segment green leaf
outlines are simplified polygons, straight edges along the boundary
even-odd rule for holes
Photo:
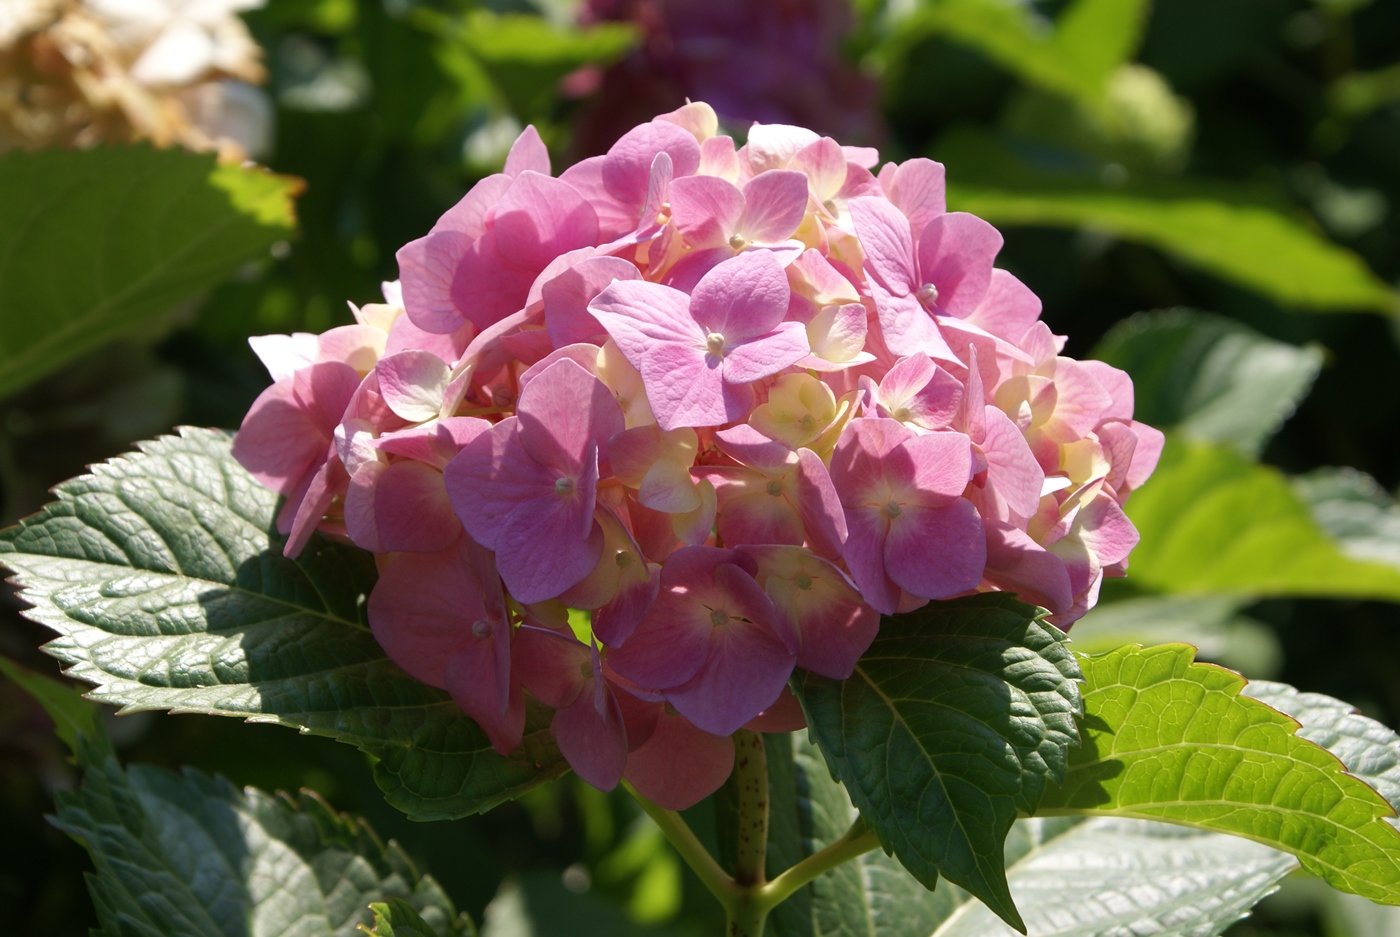
[[[1110,75],[1134,54],[1142,36],[1148,5],[1144,0],[1073,0],[1051,28],[1026,5],[998,0],[940,0],[925,4],[896,23],[896,35],[907,44],[933,33],[941,33],[974,47],[1022,80],[1051,91],[1091,103],[1103,98]]]
[[[1205,595],[1201,596],[1150,596],[1111,602],[1102,602],[1074,624],[1071,636],[1072,646],[1077,652],[1091,654],[1106,652],[1126,644],[1151,645],[1172,642],[1188,643],[1197,647],[1200,657],[1233,669],[1249,677],[1268,677],[1277,672],[1282,663],[1283,653],[1275,631],[1269,626],[1237,613],[1251,600],[1237,596]]]
[[[1396,313],[1400,306],[1395,290],[1375,275],[1358,255],[1331,242],[1275,210],[1260,205],[1238,204],[1202,197],[1171,197],[1140,193],[1093,190],[1069,191],[1018,191],[962,184],[948,185],[948,207],[973,213],[999,226],[1025,225],[1086,228],[1157,248],[1207,272],[1243,286],[1285,306],[1319,310],[1359,309]]]
[[[1090,355],[1126,371],[1134,378],[1135,418],[1162,429],[1174,428],[1181,436],[1235,446],[1247,455],[1255,457],[1310,389],[1323,363],[1323,350],[1315,345],[1299,347],[1272,340],[1232,320],[1183,309],[1137,314],[1115,325]]]
[[[1013,898],[1024,911],[1029,932],[1036,935],[1146,933],[1202,937],[1218,933],[1243,914],[1297,864],[1291,856],[1236,837],[1144,821],[1107,818],[1018,819],[1005,843],[1007,873]],[[769,922],[774,937],[980,937],[1015,933],[963,890],[944,882],[932,893],[877,849],[820,877],[774,910]],[[768,737],[771,787],[770,849],[794,842],[795,861],[819,850],[840,836],[857,815],[842,787],[831,778],[819,754],[800,735]],[[773,771],[785,758],[786,771]]]
[[[264,255],[271,244],[288,236],[296,225],[291,197],[301,183],[256,169],[215,166],[214,156],[140,146],[11,153],[0,160],[0,305],[0,396],[10,394],[81,354],[217,284],[246,261]]]
[[[1296,721],[1240,693],[1246,681],[1227,669],[1193,662],[1194,649],[1184,644],[1150,648],[1128,647],[1082,661],[1085,676],[1083,745],[1072,753],[1063,786],[1046,790],[1040,812],[1044,815],[1112,816],[1166,821],[1209,831],[1235,834],[1296,855],[1303,866],[1336,888],[1389,904],[1400,904],[1400,833],[1388,821],[1396,812],[1379,793],[1348,773],[1336,756],[1298,735]]]
[[[351,937],[369,918],[368,902],[392,898],[405,899],[428,925],[423,937],[465,937],[473,932],[435,881],[420,874],[396,844],[383,845],[365,823],[337,813],[311,792],[273,797],[252,788],[240,792],[227,782],[187,768],[182,775],[143,765],[124,770],[112,755],[101,755],[84,743],[79,759],[87,771],[79,791],[58,793],[56,825],[88,848],[97,871],[88,879],[104,937],[224,937],[246,933],[272,937]]]
[[[24,667],[0,655],[0,671],[41,704],[54,723],[56,733],[75,755],[79,752],[79,738],[103,749],[108,748],[105,732],[101,724],[98,707],[82,698],[73,688]]]
[[[1300,722],[1297,735],[1326,749],[1342,761],[1348,772],[1372,787],[1391,805],[1400,809],[1400,736],[1384,725],[1360,714],[1350,704],[1322,694],[1301,692],[1290,685],[1268,681],[1251,681],[1242,690],[1242,694],[1262,702]],[[1391,817],[1390,822],[1395,826],[1398,821]]]
[[[362,923],[358,925],[358,929],[371,937],[440,937],[439,932],[428,924],[410,903],[398,897],[389,897],[385,901],[370,903],[369,908],[373,916],[373,924],[368,927]],[[459,934],[463,937],[476,937],[477,931],[468,917],[464,913],[459,919],[454,934]]]
[[[669,928],[642,925],[633,922],[621,911],[595,895],[574,893],[565,888],[558,874],[535,873],[519,878],[507,879],[484,912],[481,937],[651,937],[674,937],[675,932]]]
[[[533,710],[528,719],[524,746],[508,757],[496,755],[482,731],[440,690],[420,684],[389,661],[368,630],[364,602],[376,576],[371,555],[317,537],[294,562],[283,557],[274,521],[278,498],[255,482],[229,455],[229,434],[186,428],[57,487],[58,501],[0,535],[0,562],[15,572],[31,617],[60,633],[45,649],[66,664],[68,674],[96,685],[89,698],[135,710],[202,712],[282,724],[356,745],[376,758],[374,777],[391,803],[418,819],[452,818],[486,810],[568,770],[548,733],[548,714]]]
[[[1318,469],[1293,479],[1294,489],[1308,506],[1314,520],[1337,541],[1344,553],[1353,559],[1378,562],[1400,567],[1400,506],[1372,477],[1349,467]]]
[[[920,882],[931,889],[940,875],[969,890],[1015,926],[1021,922],[1005,884],[1002,844],[1018,812],[1033,813],[1044,791],[1062,779],[1068,751],[1078,737],[1075,717],[1080,711],[1077,665],[1064,643],[1064,635],[1043,620],[1043,612],[1001,593],[931,603],[916,612],[884,619],[879,636],[847,681],[836,681],[805,672],[794,682],[812,732],[833,771],[880,840]]]
[[[1125,510],[1142,537],[1132,557],[1130,580],[1152,591],[1189,594],[1214,593],[1261,596],[1336,596],[1400,601],[1400,568],[1376,562],[1353,559],[1319,524],[1280,471],[1254,463],[1226,448],[1169,438],[1155,475],[1129,502]]]

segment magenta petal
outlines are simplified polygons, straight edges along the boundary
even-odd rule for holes
[[[988,524],[986,528],[987,544],[987,564],[984,574],[986,581],[1003,590],[1016,593],[1024,600],[1043,607],[1055,614],[1067,612],[1073,603],[1070,580],[1063,561],[1030,538],[1025,532],[1006,524]]]
[[[597,244],[599,235],[597,216],[587,201],[567,183],[527,169],[518,175],[497,206],[494,222],[497,249],[507,261],[535,271],[542,270],[554,258],[568,251]]]
[[[581,693],[573,702],[557,711],[551,725],[551,730],[564,757],[579,777],[599,790],[611,791],[621,779],[628,761],[628,743],[621,710],[611,691],[605,691],[603,711],[599,713],[591,692]]]
[[[461,531],[461,525],[454,512],[445,487],[442,473],[422,463],[404,460],[393,463],[384,470],[376,487],[374,505],[376,526],[380,541],[386,550],[428,553],[445,549],[457,539]]]
[[[937,305],[948,314],[961,318],[972,312],[984,297],[990,284],[994,259],[1004,243],[1000,233],[985,220],[964,212],[952,212],[934,218],[924,228],[919,238],[918,251],[920,274],[923,280],[934,284],[938,292]]]
[[[466,321],[467,316],[458,306],[453,295],[453,284],[461,261],[472,250],[473,240],[464,234],[454,231],[439,231],[405,244],[396,254],[407,317],[419,328],[434,333],[453,333]]]
[[[807,728],[805,715],[798,700],[789,688],[785,687],[779,698],[743,727],[750,731],[769,733],[786,733],[798,731]]]
[[[521,685],[531,694],[551,708],[563,708],[581,695],[593,696],[583,692],[593,681],[585,679],[583,668],[590,665],[589,649],[570,633],[564,633],[526,624],[516,631],[513,641],[514,672]]]
[[[526,604],[553,599],[588,575],[598,563],[603,547],[603,533],[593,521],[593,499],[591,489],[587,498],[534,499],[513,509],[501,527],[497,543],[497,566],[508,591],[519,601]],[[584,524],[593,524],[586,536],[580,532]]]
[[[660,569],[657,565],[648,566],[644,577],[623,576],[619,589],[612,600],[593,614],[593,631],[601,641],[610,648],[621,647],[636,629],[659,595]]]
[[[744,195],[739,189],[727,181],[714,176],[690,176],[673,180],[669,190],[672,220],[687,243],[696,248],[710,248],[726,246],[730,235],[736,232],[745,207]]]
[[[943,507],[930,508],[910,506],[891,522],[884,549],[885,567],[891,580],[913,595],[931,599],[945,598],[976,587],[982,577],[986,560],[986,539],[981,518],[974,506],[966,500],[959,499]]]
[[[535,375],[521,393],[517,411],[520,428],[520,442],[528,454],[540,464],[573,476],[583,464],[587,452],[605,446],[608,439],[626,428],[620,406],[610,390],[597,377],[572,360],[563,359],[553,363]]]
[[[694,601],[667,590],[663,587],[644,618],[622,646],[609,648],[609,663],[619,675],[640,685],[651,687],[667,687],[681,684],[693,677],[704,661],[712,626],[708,618],[708,612]]]
[[[648,741],[630,754],[624,776],[647,799],[664,809],[683,810],[693,806],[720,788],[732,773],[735,754],[734,744],[729,738],[713,735],[697,728],[682,716],[662,713]]]
[[[596,257],[584,260],[546,283],[542,288],[546,324],[553,344],[559,347],[578,342],[599,343],[598,338],[606,334],[605,329],[588,310],[588,304],[611,283],[617,280],[641,280],[641,274],[633,264],[616,257]]]
[[[499,592],[499,583],[490,562],[490,554],[464,540],[439,553],[397,559],[384,568],[368,599],[368,617],[375,639],[395,663],[413,677],[432,686],[447,688],[446,668],[449,657],[482,638],[473,634],[473,624],[482,621],[488,629],[499,613],[490,610],[497,604],[488,597],[487,587]]]
[[[680,687],[669,688],[665,692],[668,701],[700,729],[719,735],[730,735],[776,700],[795,666],[795,655],[785,647],[771,629],[759,625],[735,622],[713,630],[705,663],[695,677]]]
[[[783,267],[770,251],[756,250],[742,253],[717,265],[702,277],[692,292],[689,303],[689,313],[706,333],[721,333],[727,344],[754,338],[772,332],[787,314],[791,292]]]
[[[815,552],[833,559],[840,558],[848,532],[844,512],[828,471],[819,456],[812,449],[798,449],[799,464],[795,477],[795,498],[807,540]]]
[[[506,159],[503,174],[513,177],[527,170],[547,176],[551,175],[551,166],[548,151],[535,127],[529,124],[518,136],[512,145]]]
[[[801,223],[808,206],[808,179],[804,173],[787,170],[771,170],[757,175],[744,186],[743,195],[745,205],[741,233],[749,243],[761,245],[776,245],[791,237]]]
[[[895,614],[900,600],[900,588],[887,575],[885,565],[885,542],[888,531],[888,522],[878,511],[846,508],[848,535],[844,548],[844,559],[864,599],[869,605],[882,614]]]
[[[455,511],[472,538],[489,549],[495,549],[504,520],[513,509],[539,497],[542,492],[552,491],[559,473],[541,467],[525,453],[518,439],[519,423],[517,418],[507,418],[472,440],[448,465],[444,472],[445,484]]]
[[[730,383],[749,383],[776,374],[810,354],[810,347],[805,327],[797,322],[780,322],[772,332],[758,338],[726,346],[723,368],[724,379]]]
[[[477,641],[457,653],[448,660],[446,668],[447,689],[459,706],[482,728],[497,753],[507,755],[522,744],[525,719],[524,697],[519,687],[512,682],[508,687],[505,708],[500,707],[500,689],[496,675],[493,641]]]

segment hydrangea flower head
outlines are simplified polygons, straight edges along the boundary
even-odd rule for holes
[[[368,603],[373,631],[392,659],[418,679],[445,688],[503,753],[519,745],[527,705],[550,707],[560,752],[586,781],[607,790],[625,778],[662,807],[685,808],[714,790],[730,772],[736,729],[790,730],[802,717],[786,686],[796,667],[845,680],[888,616],[948,597],[1005,589],[1043,606],[1065,628],[1093,605],[1104,577],[1123,575],[1137,536],[1121,505],[1155,467],[1163,436],[1132,418],[1132,383],[1120,370],[1064,357],[1029,288],[993,264],[1002,239],[986,221],[945,209],[942,166],[924,158],[871,171],[877,155],[788,125],[755,125],[738,148],[704,104],[692,104],[627,132],[609,151],[554,176],[543,143],[527,128],[500,173],[482,180],[424,236],[399,252],[402,283],[386,284],[385,302],[356,310],[358,323],[317,335],[254,339],[276,382],[251,408],[234,450],[256,478],[288,497],[280,520],[294,555],[315,528],[380,554],[381,577]],[[586,611],[591,625],[582,638],[567,625],[566,607]]]

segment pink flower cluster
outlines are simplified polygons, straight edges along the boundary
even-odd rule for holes
[[[844,680],[875,636],[881,615],[913,610],[930,600],[989,590],[1014,591],[1068,625],[1094,603],[1102,577],[1121,575],[1137,536],[1120,505],[1154,468],[1163,437],[1134,419],[1130,378],[1105,364],[1063,357],[1031,291],[993,263],[1003,240],[986,221],[945,209],[943,166],[922,158],[872,171],[878,155],[787,125],[754,125],[738,149],[705,104],[690,104],[629,131],[607,152],[552,177],[548,154],[532,128],[520,135],[501,173],[482,180],[424,236],[398,252],[402,284],[386,284],[386,304],[355,309],[357,323],[316,335],[269,336],[252,340],[276,382],[251,407],[233,451],[259,481],[287,496],[279,522],[294,556],[316,528],[379,554],[381,576],[367,604],[373,631],[391,658],[419,680],[446,689],[504,754],[522,744],[526,693],[555,710],[551,729],[566,759],[588,782],[607,790],[625,778],[663,807],[686,807],[718,787],[729,774],[737,728],[796,728],[802,716],[785,687],[795,666]]]

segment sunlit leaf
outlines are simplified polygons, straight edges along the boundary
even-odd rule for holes
[[[1130,581],[1153,591],[1183,594],[1215,593],[1262,596],[1342,596],[1400,601],[1400,568],[1353,558],[1315,520],[1310,510],[1284,476],[1272,467],[1257,465],[1227,448],[1169,438],[1162,460],[1149,483],[1135,493],[1125,509],[1142,536],[1128,570]]]
[[[1400,904],[1400,832],[1389,822],[1396,812],[1378,792],[1347,772],[1337,756],[1297,734],[1298,722],[1240,693],[1245,679],[1222,668],[1193,662],[1194,649],[1184,644],[1149,648],[1127,647],[1083,661],[1085,713],[1081,747],[1072,751],[1064,785],[1047,789],[1041,804],[1041,815],[1109,816],[1167,821],[1206,830],[1242,836],[1297,856],[1303,867],[1339,889],[1389,904]]]
[[[0,535],[0,563],[13,570],[31,609],[25,614],[59,632],[45,649],[65,663],[69,675],[96,685],[90,698],[135,710],[202,712],[282,724],[356,745],[376,758],[374,776],[390,802],[417,819],[449,818],[482,811],[567,771],[547,729],[548,715],[531,713],[524,746],[507,758],[497,755],[480,729],[442,691],[420,684],[389,661],[368,630],[364,602],[376,576],[372,555],[318,538],[294,561],[283,558],[274,520],[278,497],[258,484],[229,456],[229,434],[188,428],[178,437],[165,437],[57,487],[58,501]]]
[[[255,169],[215,165],[214,156],[137,146],[72,151],[12,152],[0,158],[0,315],[0,395],[9,394],[84,353],[211,287],[291,233],[295,225],[292,198],[300,182]]]

